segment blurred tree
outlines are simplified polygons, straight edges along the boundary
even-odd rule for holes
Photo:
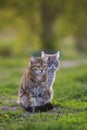
[[[66,11],[68,13],[65,13],[65,16],[68,21],[71,25],[71,31],[74,35],[75,40],[76,42],[76,46],[78,50],[78,51],[83,52],[87,52],[87,1],[85,0],[80,0],[82,1],[76,0],[72,0],[67,2]]]
[[[63,13],[65,4],[65,0],[59,0],[61,1],[56,0],[52,1],[53,0],[49,0],[45,1],[47,0],[42,0],[41,3],[40,9],[41,13],[42,30],[42,34],[41,35],[43,48],[46,49],[51,50],[55,50],[55,41],[56,43],[55,39],[56,41],[55,34],[55,23],[58,18]]]
[[[5,0],[4,0],[5,2],[1,1],[3,2],[2,6],[5,5],[9,6],[7,7],[15,8],[16,12],[16,15],[20,15],[26,20],[28,24],[31,24],[31,29],[33,30],[34,34],[35,32],[38,33],[41,39],[42,43],[42,48],[45,50],[55,50],[55,30],[54,26],[55,26],[56,19],[58,19],[58,18],[63,11],[65,3],[65,0],[59,0],[61,1],[56,0],[52,1],[54,0],[35,0],[37,1],[31,0],[11,0],[13,1],[9,0],[8,2]],[[35,20],[35,12],[39,12],[38,13],[40,17],[41,25],[41,31],[40,28],[40,23],[39,25],[36,18]]]
[[[40,37],[42,42],[42,48],[45,50],[55,50],[55,44],[56,40],[55,35],[55,27],[56,19],[57,21],[60,17],[64,17],[64,22],[67,18],[68,23],[70,23],[71,27],[70,30],[72,34],[73,32],[74,37],[75,37],[77,49],[81,51],[86,51],[87,49],[87,43],[86,45],[87,39],[87,2],[86,0],[80,0],[82,1],[76,0],[35,0],[37,1],[33,0],[0,0],[0,8],[5,6],[9,7],[13,9],[14,8],[16,12],[16,15],[20,16],[27,21],[27,25],[30,27],[33,32],[34,33]],[[67,32],[67,30],[62,30],[65,31]],[[66,25],[68,26],[68,24]]]

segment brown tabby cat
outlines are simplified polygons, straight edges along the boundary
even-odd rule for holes
[[[34,109],[34,107],[44,105],[48,103],[52,98],[51,90],[48,87],[48,76],[47,72],[48,74],[47,67],[47,57],[39,58],[41,57],[31,57],[30,60],[30,64],[28,68],[23,75],[21,80],[20,83],[18,98],[18,103],[21,104],[22,107],[26,109],[29,107],[33,107]]]

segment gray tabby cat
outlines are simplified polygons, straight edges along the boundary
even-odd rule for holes
[[[48,59],[47,63],[48,67],[48,87],[52,90],[53,90],[52,87],[55,79],[57,68],[58,70],[59,64],[59,59],[60,55],[59,51],[55,54],[45,54],[45,53],[43,50],[41,53],[41,57],[47,57]]]

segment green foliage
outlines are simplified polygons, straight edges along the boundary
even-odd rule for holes
[[[1,71],[0,78],[0,130],[4,130],[2,129],[9,130],[33,130],[31,129],[39,130],[37,129],[44,130],[71,130],[86,130],[87,128],[87,86],[86,88],[87,80],[87,65],[80,66],[68,69],[63,69],[63,68],[58,70],[56,80],[53,87],[54,89],[54,97],[52,101],[54,105],[54,110],[44,113],[33,113],[26,112],[19,107],[16,102],[17,100],[18,91],[20,78],[28,64],[28,59],[18,58],[13,58],[7,59],[9,58],[0,58],[0,68],[0,73]]]
[[[17,48],[16,52],[16,53],[21,52],[23,52],[23,48],[27,48],[28,44],[32,43],[35,47],[39,49],[41,48],[47,50],[57,50],[56,47],[59,49],[59,46],[61,49],[61,44],[60,40],[70,35],[72,35],[74,40],[75,46],[80,51],[84,53],[87,49],[87,24],[87,16],[86,18],[87,11],[86,4],[87,6],[87,1],[85,0],[80,1],[76,0],[61,0],[35,0],[37,1],[31,0],[11,0],[7,1],[5,0],[1,0],[0,3],[1,3],[0,6],[0,29],[5,28],[6,28],[6,30],[8,25],[13,26],[14,30],[18,30],[16,31],[20,30],[18,34],[17,32],[18,37],[18,41],[16,43]],[[20,24],[20,29],[18,23],[16,23],[18,18],[20,21],[24,21],[26,23],[24,24]],[[14,23],[17,25],[15,29],[14,24]],[[17,46],[17,43],[18,44],[20,45]],[[27,28],[27,30],[24,29]],[[58,44],[57,46],[55,45]],[[31,52],[31,47],[30,50]],[[19,51],[18,49],[19,47]]]

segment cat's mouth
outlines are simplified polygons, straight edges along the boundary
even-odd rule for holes
[[[44,73],[44,70],[36,70],[35,72],[36,74],[40,74]]]

